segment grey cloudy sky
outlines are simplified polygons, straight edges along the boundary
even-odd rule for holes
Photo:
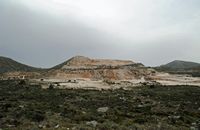
[[[38,67],[51,67],[66,60],[75,55],[82,55],[95,58],[130,59],[134,61],[141,62],[147,65],[153,66],[163,64],[176,59],[200,62],[200,0],[0,0],[0,55],[10,57],[21,62]]]

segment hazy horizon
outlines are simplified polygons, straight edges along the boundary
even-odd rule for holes
[[[140,62],[148,66],[155,66],[167,63],[176,60],[180,60],[196,62],[200,63],[200,40],[199,36],[200,32],[200,0],[141,0],[87,0],[83,1],[79,0],[76,1],[70,0],[2,0],[0,2],[0,55],[11,58],[22,63],[36,67],[48,68],[63,62],[72,57],[78,55],[86,56],[91,58],[110,59],[117,59],[132,60],[136,62]]]

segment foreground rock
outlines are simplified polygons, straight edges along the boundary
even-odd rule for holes
[[[98,112],[103,113],[107,112],[109,109],[108,107],[101,107],[97,109]]]

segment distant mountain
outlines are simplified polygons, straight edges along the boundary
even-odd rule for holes
[[[19,71],[26,72],[34,72],[41,71],[42,69],[29,66],[18,62],[12,59],[5,57],[0,56],[0,73],[13,72]]]
[[[189,74],[193,76],[198,76],[199,78],[200,74],[200,65],[199,63],[184,61],[176,60],[174,61],[169,63],[165,65],[162,65],[158,67],[155,67],[156,70],[161,71],[172,73],[181,74]]]
[[[198,67],[200,67],[200,64],[199,63],[184,61],[176,60],[174,61],[169,63],[165,65],[162,65],[158,68],[160,68],[171,70],[183,70],[192,69]]]

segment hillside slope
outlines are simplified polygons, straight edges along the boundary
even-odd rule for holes
[[[111,80],[124,80],[139,79],[143,77],[146,77],[152,74],[152,71],[147,69],[144,65],[127,60],[121,60],[101,59],[91,59],[87,57],[81,56],[75,56],[65,62],[54,67],[49,70],[44,76],[44,77],[57,78],[61,78],[65,79],[72,78],[76,78],[74,79],[80,78],[98,80],[108,79]]]
[[[185,70],[194,68],[199,67],[200,67],[200,64],[198,63],[193,62],[183,61],[176,60],[176,61],[171,62],[165,65],[162,65],[161,68],[167,68],[171,70],[178,70],[176,69],[181,70]]]
[[[1,56],[0,59],[0,73],[13,72],[19,71],[26,72],[37,72],[42,70],[42,69],[29,66],[18,62],[12,59],[4,57]]]
[[[165,65],[162,65],[158,67],[153,68],[156,69],[157,71],[161,71],[177,74],[189,74],[196,77],[200,77],[200,65],[199,63],[184,61],[175,60],[175,61],[169,63]]]

